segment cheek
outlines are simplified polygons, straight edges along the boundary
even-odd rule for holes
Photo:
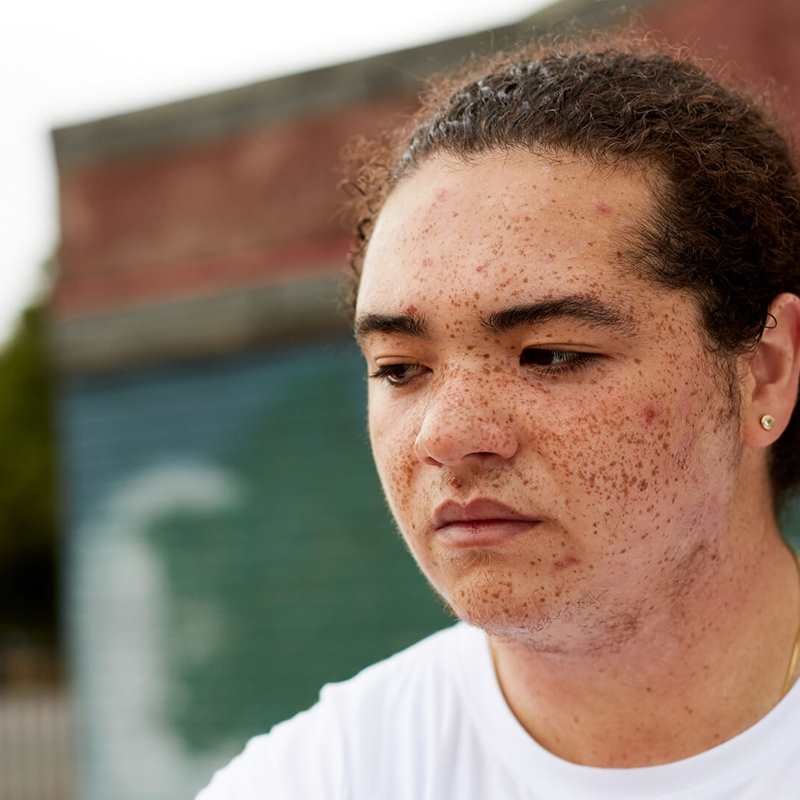
[[[410,505],[413,482],[417,461],[414,451],[415,432],[413,422],[388,405],[370,396],[368,418],[369,436],[375,463],[383,489],[392,510],[396,517],[401,518]]]
[[[540,440],[548,444],[546,458],[565,487],[571,487],[565,501],[595,512],[651,497],[663,492],[671,467],[671,452],[675,447],[671,440],[672,420],[667,408],[657,401],[627,394],[616,396],[611,394],[575,409],[566,417],[559,418],[564,428]],[[592,410],[584,410],[588,404]]]
[[[572,414],[569,430],[551,437],[553,443],[545,457],[552,468],[554,482],[564,490],[559,492],[567,518],[580,529],[597,536],[599,541],[624,553],[628,547],[651,546],[646,541],[651,535],[678,528],[687,532],[708,523],[712,507],[719,510],[718,493],[709,483],[708,471],[713,468],[721,478],[725,472],[719,468],[728,453],[731,427],[704,425],[715,405],[721,405],[717,390],[693,387],[666,388],[660,395],[640,385],[637,392],[610,394],[595,403],[590,412]]]

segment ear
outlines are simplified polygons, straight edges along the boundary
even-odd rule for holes
[[[747,391],[742,404],[743,417],[742,422],[743,437],[746,444],[758,448],[768,447],[778,439],[789,423],[797,400],[800,375],[800,297],[789,293],[781,293],[770,303],[768,320],[756,349],[748,357]],[[765,429],[761,422],[763,415],[768,415],[774,419],[774,423],[770,429]]]

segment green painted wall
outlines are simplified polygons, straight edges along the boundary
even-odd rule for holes
[[[62,419],[70,509],[68,562],[68,621],[81,724],[80,796],[89,800],[164,800],[190,796],[251,737],[315,702],[322,684],[347,678],[366,665],[391,654],[452,621],[446,617],[389,520],[366,438],[364,362],[353,346],[344,342],[292,348],[276,353],[98,379],[73,380],[65,388]]]

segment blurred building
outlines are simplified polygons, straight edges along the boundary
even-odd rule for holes
[[[66,620],[76,705],[81,800],[188,798],[250,737],[314,702],[321,684],[343,678],[448,623],[391,524],[373,468],[366,435],[363,366],[337,304],[337,278],[344,267],[349,235],[338,214],[344,196],[337,188],[339,151],[354,134],[373,134],[413,108],[422,77],[477,53],[529,37],[571,18],[588,27],[622,21],[615,2],[564,1],[509,28],[278,79],[55,131],[61,214],[60,270],[51,308],[54,349],[61,375],[60,416],[66,543]],[[678,41],[687,39],[711,57],[727,59],[757,82],[769,76],[787,87],[787,107],[800,101],[800,14],[792,0],[726,2],[719,0],[637,3],[644,20]]]

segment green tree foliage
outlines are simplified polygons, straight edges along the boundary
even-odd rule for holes
[[[0,631],[33,631],[48,638],[54,637],[56,628],[56,577],[55,460],[53,406],[53,379],[47,351],[45,307],[40,303],[31,306],[22,315],[17,330],[0,354]]]

